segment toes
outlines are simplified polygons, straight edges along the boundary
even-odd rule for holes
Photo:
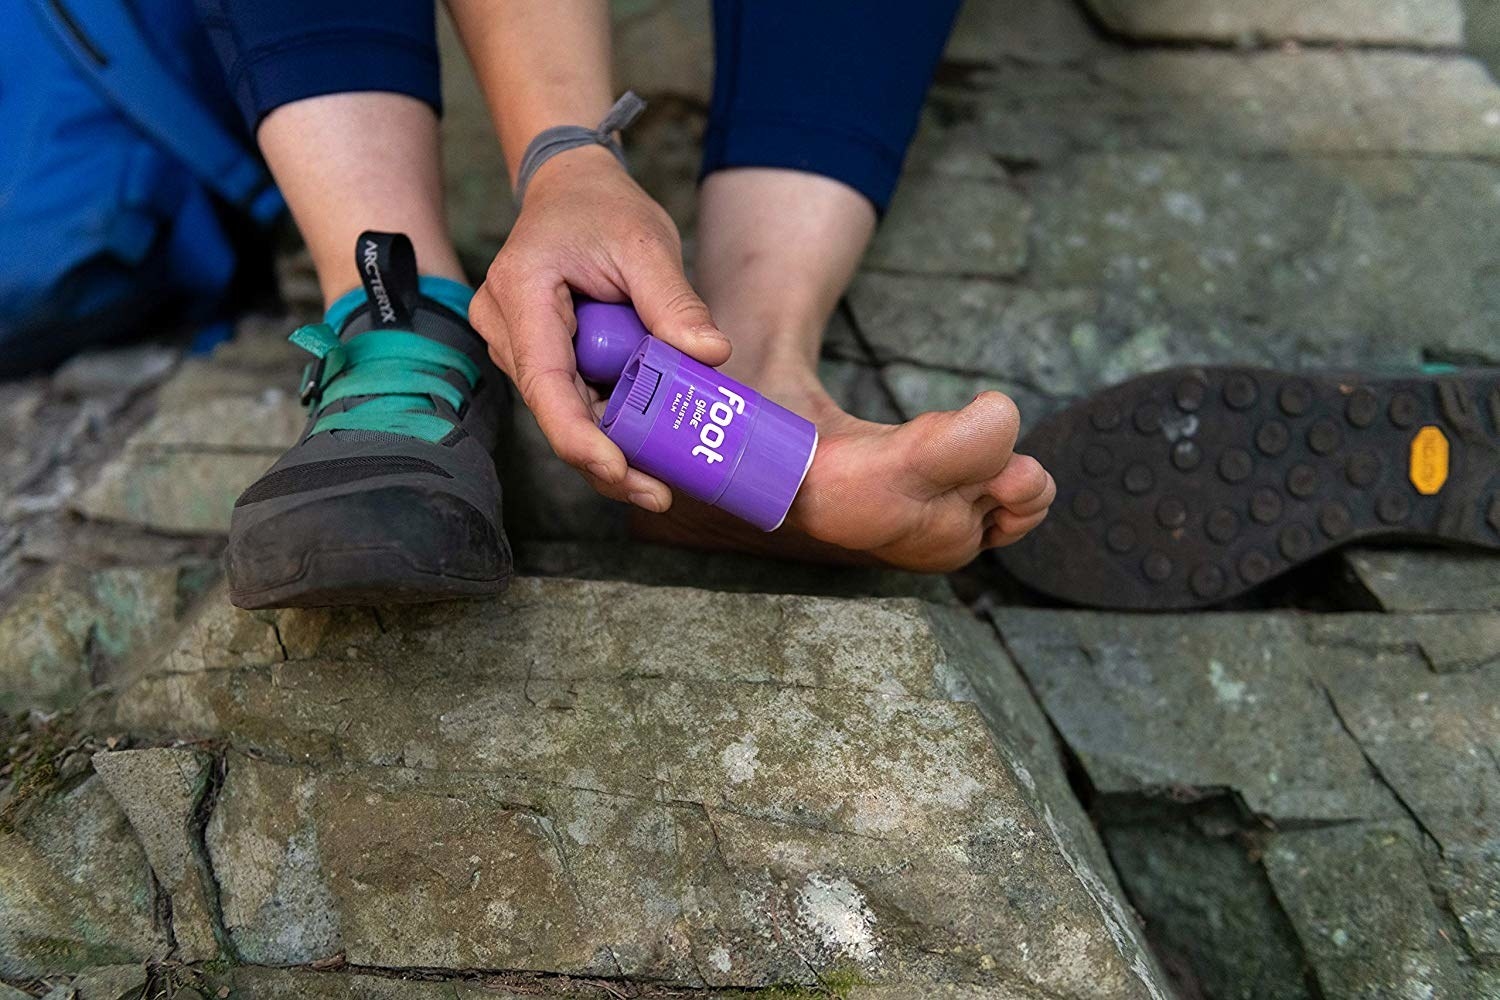
[[[998,475],[1010,461],[1020,425],[1019,413],[1014,403],[1002,393],[990,391],[979,394],[968,406],[956,411],[926,414],[912,423],[922,429],[915,442],[913,465],[917,472],[937,490],[947,490],[961,484],[982,482]]]
[[[990,525],[985,531],[983,542],[985,548],[1001,547],[1018,541],[1036,527],[1042,523],[1048,513],[1045,509],[1028,515],[1017,515],[1003,508],[993,514]]]
[[[1016,454],[1000,473],[991,480],[987,487],[988,494],[1007,510],[1017,515],[1028,515],[1047,510],[1055,497],[1056,487],[1053,478],[1033,457]]]

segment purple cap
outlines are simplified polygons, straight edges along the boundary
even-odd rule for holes
[[[602,385],[613,385],[619,377],[627,362],[648,333],[635,311],[627,304],[613,304],[580,298],[575,301],[576,328],[575,349],[578,371],[586,381]]]
[[[600,427],[622,450],[630,464],[694,498],[712,504],[769,532],[781,525],[812,462],[818,442],[814,424],[657,339],[648,337],[628,360],[609,399]]]

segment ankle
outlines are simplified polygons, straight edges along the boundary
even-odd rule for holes
[[[842,410],[823,385],[814,366],[798,360],[797,363],[762,367],[755,371],[734,376],[770,399],[817,423],[842,414]]]
[[[784,332],[771,337],[746,334],[744,325],[724,326],[739,332],[731,335],[736,349],[723,367],[725,373],[760,392],[769,398],[816,422],[827,416],[842,412],[823,386],[817,372],[816,339],[808,347],[806,339],[786,336]]]

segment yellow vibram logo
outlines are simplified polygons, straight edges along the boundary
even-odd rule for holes
[[[1409,479],[1420,494],[1430,496],[1439,492],[1449,476],[1449,441],[1438,427],[1429,425],[1421,428],[1410,443]]]

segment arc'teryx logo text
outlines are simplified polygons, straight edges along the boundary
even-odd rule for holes
[[[372,240],[366,240],[362,251],[364,271],[369,278],[369,286],[375,297],[375,304],[382,322],[395,322],[396,315],[389,296],[384,284],[378,261],[378,245]]]

